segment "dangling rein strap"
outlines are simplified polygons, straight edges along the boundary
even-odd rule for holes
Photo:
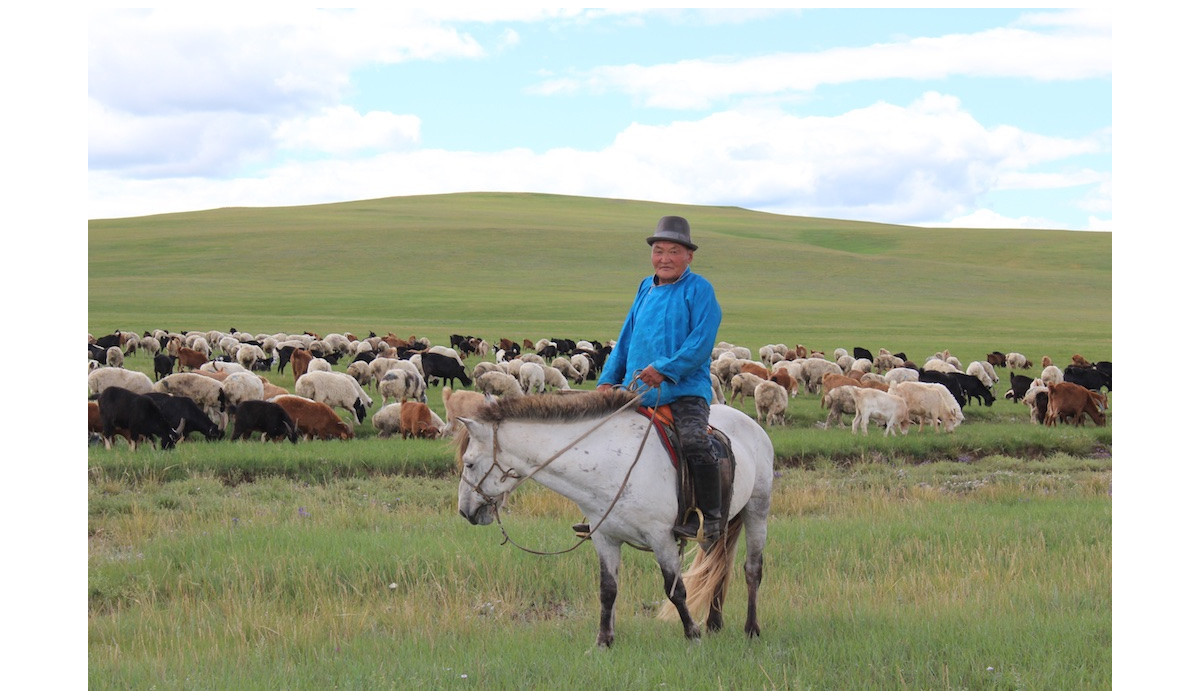
[[[643,406],[637,408],[638,412],[649,419],[656,430],[664,447],[667,451],[670,457],[672,465],[678,468],[679,458],[674,442],[669,431],[673,431],[675,427],[670,404],[651,408]]]

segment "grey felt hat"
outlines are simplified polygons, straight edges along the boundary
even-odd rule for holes
[[[689,222],[684,218],[677,216],[663,216],[658,223],[654,235],[646,239],[649,245],[660,241],[677,243],[691,250],[695,251],[699,247],[691,241]]]

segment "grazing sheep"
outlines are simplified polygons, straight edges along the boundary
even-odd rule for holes
[[[910,420],[918,424],[919,433],[927,422],[931,423],[936,431],[952,432],[963,421],[963,415],[960,407],[948,388],[941,384],[916,381],[918,382],[904,382],[892,385],[888,392],[904,399],[907,405]]]
[[[500,396],[520,396],[524,394],[517,379],[504,372],[493,371],[485,373],[478,378],[477,386],[484,394]]]
[[[562,372],[558,369],[552,366],[543,367],[545,381],[545,386],[547,391],[552,388],[561,391],[569,391],[570,389],[568,381]]]
[[[996,373],[990,364],[985,362],[973,361],[967,367],[966,374],[974,376],[980,380],[986,388],[991,388],[998,380]]]
[[[255,362],[267,359],[267,356],[262,347],[254,344],[242,344],[237,347],[235,355],[236,360],[238,364],[247,369],[251,369]]]
[[[400,434],[402,438],[424,438],[431,439],[439,437],[442,426],[434,420],[433,415],[427,404],[416,402],[405,402],[400,403]]]
[[[854,392],[856,410],[851,429],[852,433],[860,431],[865,436],[868,431],[868,424],[873,420],[880,420],[885,426],[884,435],[895,435],[897,430],[906,435],[909,427],[909,409],[904,398],[881,390],[863,387],[849,387]]]
[[[1023,354],[1015,352],[1010,352],[1005,355],[1005,365],[1010,369],[1028,369],[1032,367],[1032,364]]]
[[[337,439],[348,440],[354,437],[354,429],[339,418],[332,408],[323,403],[295,395],[282,395],[270,400],[283,408],[295,423],[298,435],[302,435],[307,439],[319,439],[324,440]]]
[[[199,371],[214,373],[223,373],[227,376],[236,373],[249,373],[250,370],[235,362],[230,362],[218,360],[213,360],[203,364],[196,370]]]
[[[152,390],[191,398],[213,420],[223,429],[227,426],[226,399],[223,382],[192,372],[188,373],[174,374],[164,378],[153,384]]]
[[[1046,416],[1048,408],[1049,391],[1047,386],[1039,384],[1037,385],[1031,385],[1025,394],[1021,402],[1030,407],[1030,419],[1032,424],[1044,424],[1046,420]]]
[[[107,366],[112,367],[123,367],[124,354],[120,348],[115,346],[107,348],[105,357]]]
[[[926,371],[934,371],[946,373],[955,372],[959,370],[954,365],[939,358],[933,357],[926,361],[922,368]]]
[[[527,362],[521,366],[519,379],[522,390],[527,395],[545,393],[545,373],[542,365]]]
[[[811,357],[800,362],[798,373],[793,372],[793,376],[800,382],[804,383],[806,394],[812,394],[818,393],[823,377],[829,373],[845,374],[836,363],[823,358]]]
[[[402,367],[402,363],[406,363],[415,369],[417,367],[412,362],[393,357],[377,357],[368,363],[368,370],[377,387],[385,374],[392,370]]]
[[[278,396],[287,395],[292,395],[287,389],[273,384],[265,379],[260,377],[263,384],[264,400],[270,400]]]
[[[294,421],[283,407],[275,403],[259,400],[242,402],[238,407],[234,416],[234,427],[231,437],[232,441],[247,439],[255,432],[262,432],[261,441],[285,438],[296,444],[298,437],[297,429]]]
[[[149,377],[143,373],[118,367],[101,367],[89,373],[88,378],[88,397],[95,397],[111,386],[117,386],[141,394],[152,391],[152,383]]]
[[[379,383],[379,390],[384,403],[388,403],[393,400],[401,402],[410,399],[422,402],[426,400],[426,386],[424,378],[414,370],[406,370],[402,366],[385,373]]]
[[[581,373],[579,369],[573,363],[572,358],[560,356],[553,359],[550,366],[556,369],[567,379],[574,382],[577,385],[582,384],[585,378],[585,373]],[[475,375],[477,378],[480,373],[477,365]]]
[[[346,374],[356,379],[361,386],[367,386],[374,377],[370,371],[368,361],[356,360],[347,367]]]
[[[454,390],[446,385],[441,392],[446,413],[446,427],[443,431],[448,433],[458,429],[461,425],[457,418],[473,418],[483,406],[493,400],[482,393],[469,390]]]
[[[846,427],[842,416],[849,415],[853,416],[856,412],[856,402],[855,386],[847,384],[830,388],[821,399],[821,406],[828,410],[828,415],[823,426],[826,430],[836,418],[839,427]]]
[[[401,412],[403,403],[394,403],[383,406],[372,417],[372,424],[378,432],[378,437],[383,438],[387,438],[394,434],[399,433],[401,428]]]
[[[781,425],[785,424],[785,418],[788,401],[787,392],[781,385],[770,381],[761,380],[754,390],[754,396],[757,420],[768,425]]]
[[[174,426],[170,425],[157,404],[146,394],[134,392],[118,386],[110,386],[100,393],[97,402],[102,435],[106,448],[111,448],[114,436],[119,433],[126,438],[132,450],[136,450],[138,442],[143,438],[150,439],[158,437],[163,450],[173,448],[180,438],[179,430]]]
[[[341,408],[351,412],[356,424],[360,424],[365,417],[367,408],[373,404],[373,399],[369,397],[354,378],[340,372],[312,372],[303,374],[296,382],[295,393],[300,396],[324,403],[334,408]]]
[[[730,383],[730,390],[729,401],[738,400],[740,405],[744,407],[744,402],[746,397],[753,397],[757,386],[767,380],[756,375],[747,373],[738,373],[732,379]]]
[[[586,379],[595,377],[595,367],[591,355],[584,352],[575,354],[570,357],[570,363],[583,378],[577,384]]]
[[[248,372],[235,372],[227,377],[222,383],[226,401],[226,411],[230,412],[243,402],[250,400],[264,400],[265,391],[262,380],[257,376]]]
[[[903,382],[914,381],[919,381],[919,371],[915,369],[904,367],[897,367],[887,371],[884,375],[884,380],[887,384],[892,385]]]
[[[1051,364],[1044,366],[1040,377],[1045,384],[1059,383],[1064,381],[1064,372],[1059,368]]]
[[[330,362],[322,357],[314,357],[309,363],[305,374],[319,371],[326,372],[333,371]]]
[[[1082,426],[1085,416],[1090,416],[1096,426],[1106,426],[1106,420],[1104,412],[1106,401],[1103,395],[1080,385],[1069,382],[1048,385],[1047,390],[1049,394],[1045,422],[1049,426],[1055,426],[1060,418],[1065,424],[1069,419],[1072,425]]]

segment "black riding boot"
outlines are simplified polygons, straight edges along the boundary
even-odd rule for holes
[[[709,452],[688,456],[689,473],[692,479],[697,509],[689,511],[683,524],[675,526],[672,530],[678,538],[696,539],[706,553],[722,534],[721,481],[716,460]],[[701,531],[701,518],[703,522],[702,537],[697,536]]]

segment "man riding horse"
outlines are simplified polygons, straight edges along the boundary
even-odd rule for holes
[[[689,221],[680,216],[663,216],[652,236],[646,239],[651,248],[652,275],[642,280],[616,343],[598,380],[598,391],[611,391],[614,386],[628,386],[638,392],[647,389],[641,404],[652,407],[670,405],[681,448],[691,476],[697,506],[674,531],[679,538],[696,539],[705,551],[722,535],[722,496],[718,462],[711,446],[708,429],[712,391],[710,375],[711,354],[723,316],[712,284],[689,268],[698,246],[691,241]],[[588,532],[587,523],[574,526],[577,531]]]

